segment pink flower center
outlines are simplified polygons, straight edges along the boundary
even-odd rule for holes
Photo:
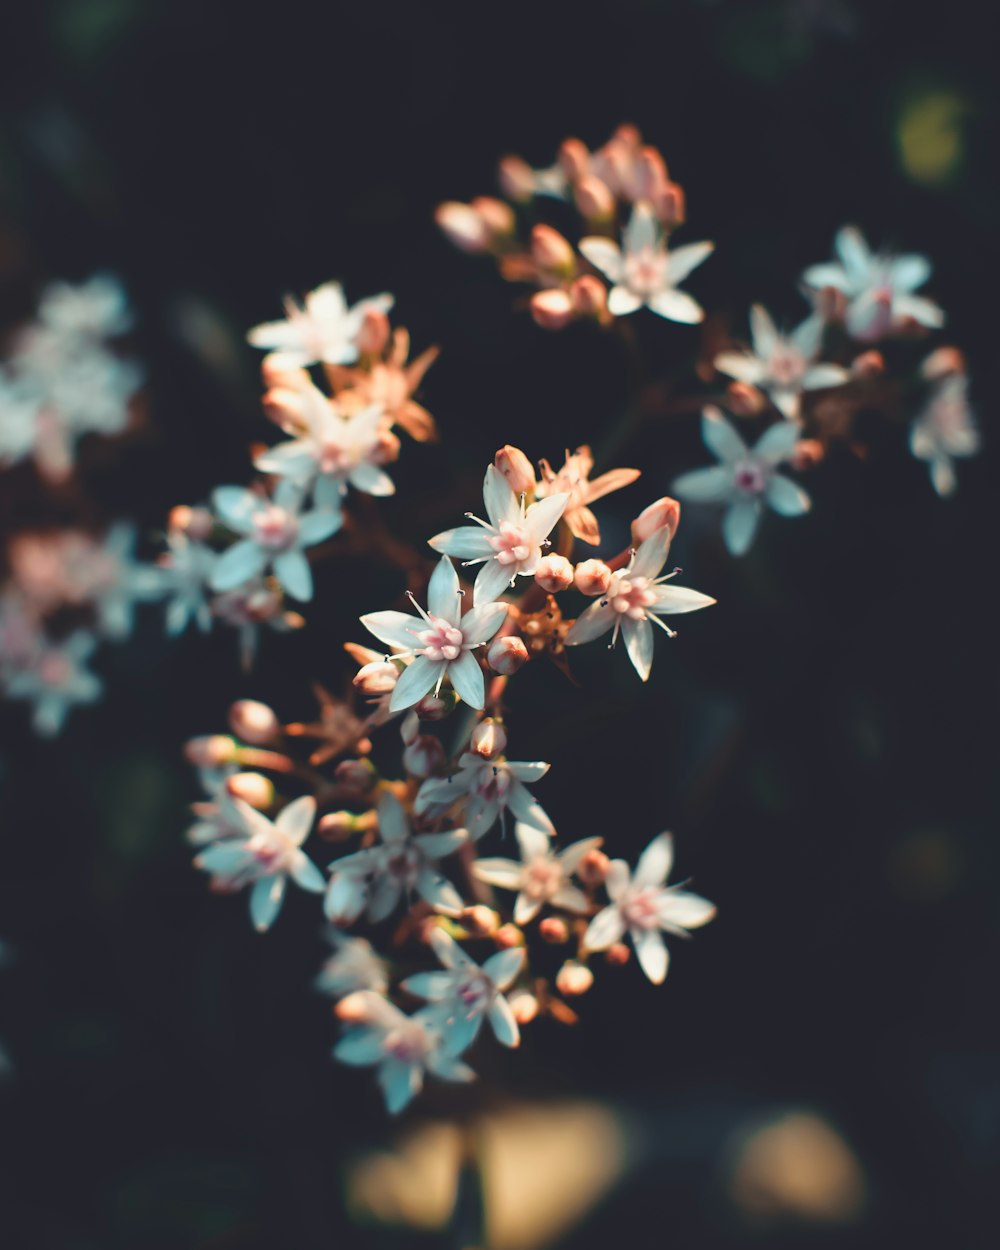
[[[766,489],[767,481],[765,470],[758,462],[750,460],[743,462],[737,466],[734,475],[734,484],[736,489],[748,495],[759,495]]]
[[[418,633],[417,636],[422,645],[417,651],[435,662],[445,662],[457,660],[463,649],[465,640],[463,630],[440,617],[430,616],[431,628]]]
[[[648,297],[663,289],[666,284],[666,269],[667,257],[664,253],[645,246],[639,251],[627,256],[625,262],[625,276],[628,287],[635,294],[641,297]]]
[[[38,671],[42,681],[45,685],[55,688],[67,685],[70,681],[74,672],[72,662],[62,654],[56,653],[50,653],[41,660]]]
[[[644,576],[630,577],[626,574],[615,578],[610,585],[607,598],[610,605],[615,612],[636,620],[645,619],[646,608],[656,601],[656,592],[650,588],[650,579]]]
[[[497,553],[496,558],[501,565],[506,566],[522,563],[529,558],[534,541],[525,527],[509,522],[501,522],[498,534],[489,538],[489,544]]]
[[[561,886],[563,879],[563,871],[559,864],[550,857],[542,856],[536,858],[527,866],[522,883],[522,889],[532,899],[545,899],[551,897]]]
[[[462,981],[457,984],[455,992],[458,999],[467,1009],[470,1015],[479,1011],[485,1010],[491,996],[491,985],[487,977],[480,972],[473,971]]]
[[[651,930],[660,928],[657,905],[658,890],[649,887],[636,890],[629,890],[619,904],[621,914],[629,927],[644,930]]]
[[[387,1034],[384,1043],[384,1051],[387,1056],[405,1064],[419,1064],[431,1050],[431,1040],[421,1022],[406,1021]]]
[[[772,381],[781,387],[790,387],[800,382],[805,372],[805,360],[800,352],[786,347],[779,347],[772,353],[769,363],[769,370]]]
[[[270,550],[285,550],[293,544],[298,534],[298,521],[292,514],[277,505],[269,504],[258,511],[253,518],[255,540],[260,547]]]
[[[510,775],[504,766],[496,764],[485,764],[479,771],[476,786],[476,792],[484,799],[488,801],[496,800],[502,802],[505,798],[510,785]]]
[[[324,442],[319,449],[318,464],[323,474],[347,473],[356,466],[357,457],[351,455],[349,451],[341,445],[333,442]]]
[[[385,861],[385,872],[390,876],[396,877],[406,888],[410,888],[415,883],[420,867],[420,852],[411,845],[405,845],[400,848],[392,848]]]

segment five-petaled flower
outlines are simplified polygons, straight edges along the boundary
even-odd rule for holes
[[[477,860],[472,867],[473,874],[481,881],[500,888],[517,892],[513,914],[514,924],[527,925],[545,905],[583,915],[589,908],[587,895],[570,881],[584,857],[601,846],[602,838],[596,837],[583,839],[561,850],[554,849],[547,833],[530,825],[517,822],[515,832],[521,854],[521,862],[503,858],[485,858]]]
[[[589,476],[594,464],[590,446],[581,446],[572,454],[567,451],[564,466],[556,473],[545,458],[539,461],[541,480],[535,487],[536,498],[544,498],[563,492],[569,496],[561,518],[576,538],[591,545],[600,543],[600,532],[597,520],[590,508],[589,504],[634,482],[640,475],[640,469],[618,469],[607,472],[592,480]]]
[[[328,932],[329,939],[334,947],[334,953],[328,957],[316,979],[315,986],[321,992],[337,998],[362,990],[369,990],[383,995],[388,989],[388,967],[386,961],[379,956],[367,939],[346,934],[332,928]]]
[[[465,752],[459,759],[457,772],[448,778],[430,778],[424,781],[416,797],[414,809],[418,815],[438,816],[460,800],[463,804],[463,821],[473,839],[481,837],[509,810],[520,821],[549,833],[555,832],[545,812],[528,791],[526,783],[537,781],[548,772],[550,764],[542,762],[511,762],[500,756],[486,759],[474,752]]]
[[[662,938],[663,932],[686,937],[689,930],[707,924],[716,914],[716,908],[706,900],[677,886],[665,886],[673,861],[672,837],[665,833],[654,838],[639,859],[633,876],[624,860],[613,860],[609,866],[605,884],[611,903],[595,916],[588,927],[583,940],[584,947],[591,950],[602,950],[620,941],[627,931],[630,936],[642,969],[651,982],[661,984],[668,971],[669,954]]]
[[[340,283],[330,281],[306,295],[303,307],[290,297],[285,300],[286,320],[258,325],[247,334],[248,341],[254,346],[275,352],[281,364],[287,367],[306,367],[317,363],[352,364],[359,356],[358,337],[367,313],[371,311],[387,313],[395,303],[393,296],[386,293],[364,299],[349,308]]]

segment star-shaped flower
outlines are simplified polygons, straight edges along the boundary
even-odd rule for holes
[[[558,493],[567,493],[568,499],[562,517],[574,536],[592,546],[601,542],[598,521],[588,505],[601,498],[634,482],[640,475],[640,469],[618,469],[610,471],[593,480],[589,476],[594,464],[590,446],[581,446],[572,454],[567,451],[564,465],[557,474],[545,459],[540,461],[541,479],[535,490],[536,498],[545,498]]]
[[[727,351],[716,356],[714,364],[720,372],[766,391],[783,415],[790,419],[798,419],[802,391],[841,386],[849,377],[847,370],[835,365],[816,363],[826,322],[815,313],[788,335],[780,334],[766,309],[760,305],[754,305],[750,318],[753,353]]]
[[[619,246],[610,240],[596,236],[585,238],[579,244],[580,252],[613,284],[608,299],[608,310],[615,316],[628,315],[645,306],[667,319],[692,324],[703,321],[704,311],[690,295],[677,289],[678,285],[714,251],[714,243],[703,242],[668,251],[665,238],[648,203],[641,202],[636,204]]]
[[[776,472],[776,467],[790,458],[798,440],[798,424],[784,420],[766,430],[751,451],[732,425],[716,408],[708,407],[703,412],[702,433],[704,442],[720,461],[719,465],[685,473],[674,481],[672,488],[681,498],[693,502],[727,503],[728,507],[723,520],[723,536],[728,549],[734,557],[744,554],[752,543],[765,503],[782,516],[798,516],[808,511],[811,505],[810,497],[792,481]]]
[[[512,584],[517,576],[532,576],[536,570],[549,534],[560,518],[569,500],[567,493],[553,494],[526,507],[524,497],[515,495],[501,472],[492,463],[486,470],[483,490],[484,504],[489,520],[483,521],[471,514],[466,514],[477,523],[442,532],[428,541],[433,550],[461,559],[467,564],[483,563],[474,586],[474,604],[487,605]]]
[[[538,780],[548,772],[550,765],[542,762],[511,762],[500,756],[487,759],[474,752],[464,752],[458,762],[458,771],[447,779],[429,778],[423,782],[415,800],[414,809],[418,815],[440,815],[458,801],[463,801],[464,823],[473,839],[481,838],[509,809],[518,820],[550,833],[555,833],[551,822],[542,808],[532,797],[525,784]]]
[[[438,691],[447,676],[458,695],[470,707],[483,708],[485,700],[485,682],[473,651],[494,636],[507,615],[507,603],[482,602],[462,616],[462,596],[456,571],[447,556],[443,556],[429,581],[427,613],[413,601],[418,617],[395,611],[381,611],[361,617],[361,624],[398,654],[414,657],[400,677],[392,692],[388,710],[397,712],[415,704],[431,690]]]
[[[172,636],[181,635],[193,620],[203,632],[209,632],[212,622],[212,610],[207,591],[218,553],[204,543],[177,529],[171,529],[166,534],[167,552],[160,558],[163,577],[163,588],[169,600],[166,607],[165,623],[167,633]]]
[[[661,932],[687,937],[688,931],[708,923],[716,915],[716,908],[706,900],[677,886],[664,886],[673,862],[672,837],[665,833],[654,839],[640,857],[633,877],[624,860],[611,861],[606,879],[606,887],[611,903],[594,917],[585,934],[582,945],[591,950],[602,950],[620,941],[626,932],[630,936],[642,969],[653,984],[662,984],[668,971],[669,956]]]
[[[589,606],[573,625],[565,639],[566,645],[576,645],[592,641],[613,628],[612,648],[621,632],[629,658],[643,682],[649,679],[653,656],[653,623],[670,636],[674,634],[660,619],[660,615],[692,612],[714,604],[715,600],[699,592],[684,587],[664,585],[678,572],[660,575],[669,551],[671,536],[669,528],[663,527],[639,546],[625,569],[614,574],[604,595]]]
[[[979,450],[979,437],[968,401],[968,378],[963,374],[951,374],[937,382],[923,410],[913,423],[910,433],[910,448],[914,456],[927,462],[935,491],[942,497],[952,494],[957,485],[953,459],[973,456]]]
[[[503,858],[485,858],[476,860],[472,867],[473,874],[487,884],[517,892],[513,914],[514,924],[527,925],[545,905],[584,915],[589,907],[587,896],[571,882],[571,877],[587,854],[601,846],[601,837],[583,839],[559,851],[554,848],[547,833],[524,823],[516,823],[515,832],[521,854],[521,862]]]
[[[329,929],[328,936],[334,947],[334,952],[325,962],[315,982],[316,988],[334,998],[339,998],[348,994],[365,990],[383,994],[388,990],[388,971],[386,963],[375,951],[370,942],[363,938],[350,936],[335,929]]]
[[[347,305],[341,284],[330,281],[305,296],[304,306],[300,306],[291,298],[286,299],[286,320],[262,324],[248,332],[248,341],[254,346],[276,352],[285,367],[306,367],[317,363],[352,364],[359,356],[357,338],[368,311],[388,312],[394,304],[394,297],[387,293],[363,299],[351,307]]]
[[[93,635],[83,630],[78,630],[60,643],[41,642],[24,667],[8,673],[5,679],[5,692],[9,698],[29,701],[33,704],[32,723],[36,732],[47,737],[55,736],[62,728],[70,708],[76,705],[96,701],[102,690],[101,680],[85,666],[97,643]]]

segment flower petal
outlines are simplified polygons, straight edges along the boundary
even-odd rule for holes
[[[652,984],[660,984],[665,980],[669,964],[669,954],[660,932],[654,929],[642,931],[634,929],[630,932],[640,966]]]
[[[273,563],[274,573],[288,594],[301,601],[309,601],[313,595],[313,582],[309,562],[301,550],[291,550],[282,553],[275,558]]]
[[[760,518],[760,501],[747,499],[734,502],[727,511],[723,519],[723,537],[728,550],[733,556],[740,556],[746,553],[752,543]]]
[[[784,516],[796,516],[807,512],[811,506],[811,500],[807,493],[789,479],[776,473],[769,481],[766,493],[767,502],[774,511]]]
[[[578,247],[581,254],[612,283],[619,282],[623,269],[623,261],[621,251],[618,245],[610,240],[598,237],[588,237],[580,240]]]
[[[491,640],[503,623],[509,611],[509,605],[503,601],[495,601],[480,602],[461,619],[460,623],[467,645],[471,647],[480,645]]]
[[[793,454],[800,436],[800,430],[796,423],[785,420],[777,422],[769,427],[760,438],[754,448],[754,456],[770,465],[776,465],[786,460]]]
[[[278,816],[275,822],[276,828],[287,836],[295,845],[300,846],[305,840],[311,828],[316,811],[316,800],[311,796],[306,795],[297,799],[287,805]]]
[[[490,885],[514,891],[519,890],[523,874],[523,865],[517,861],[501,858],[482,858],[472,864],[472,873],[478,879]]]
[[[779,338],[776,326],[767,309],[762,304],[754,304],[751,310],[750,317],[751,339],[755,355],[763,360],[769,359],[778,344]]]
[[[569,500],[569,493],[556,493],[534,503],[526,510],[525,526],[537,543],[541,544],[548,536],[562,515]]]
[[[447,665],[447,674],[459,698],[471,708],[482,709],[485,702],[485,684],[482,669],[471,651],[463,650],[458,658]]]
[[[285,891],[286,879],[284,875],[276,875],[262,878],[255,883],[250,898],[250,913],[254,927],[259,932],[264,932],[272,925],[280,910]]]
[[[625,922],[617,906],[611,905],[599,912],[590,923],[584,935],[582,946],[590,950],[603,950],[619,941],[625,932]]]
[[[403,672],[393,689],[389,705],[390,712],[398,712],[419,702],[435,685],[446,667],[440,663],[429,660],[426,656],[421,655],[416,657]]]
[[[710,503],[721,502],[729,498],[733,491],[733,470],[727,465],[715,465],[707,468],[690,471],[681,475],[674,480],[670,489],[686,501]]]
[[[725,463],[734,463],[744,458],[748,454],[746,445],[734,426],[724,417],[719,409],[710,406],[704,409],[701,426],[702,437],[705,444],[719,460]]]
[[[267,554],[254,542],[248,539],[242,539],[220,554],[213,565],[209,580],[210,587],[217,592],[229,591],[257,577],[262,573],[268,562]]]
[[[520,1044],[520,1034],[518,1025],[507,999],[499,993],[494,999],[488,1011],[488,1017],[490,1024],[497,1039],[502,1045],[513,1048]]]
[[[684,324],[697,324],[704,320],[704,310],[690,295],[683,291],[671,289],[657,293],[648,302],[648,306],[659,315],[667,319]]]
[[[439,533],[429,540],[429,545],[436,551],[459,559],[472,560],[492,557],[495,553],[489,543],[489,531],[479,526],[463,526]]]
[[[653,657],[653,629],[647,619],[635,620],[625,617],[622,624],[622,634],[627,654],[641,680],[645,682],[649,679]]]
[[[612,628],[616,614],[609,604],[602,605],[599,600],[592,603],[575,622],[565,638],[565,645],[579,645],[596,639]]]
[[[440,560],[434,570],[428,586],[428,610],[430,614],[443,619],[454,625],[458,623],[461,613],[461,598],[458,575],[450,558],[445,555]]]
[[[673,286],[679,285],[694,269],[702,264],[714,250],[715,246],[713,242],[704,241],[698,243],[690,244],[668,251],[667,266],[666,273],[668,282]]]
[[[638,860],[632,883],[640,887],[661,886],[666,881],[673,863],[673,847],[671,834],[663,833],[652,840]]]
[[[486,959],[481,968],[498,990],[504,991],[513,983],[525,964],[526,954],[523,947],[512,947],[498,952]]]
[[[609,293],[607,307],[612,316],[618,317],[630,315],[642,307],[643,300],[637,295],[624,286],[619,285],[613,287]]]
[[[363,626],[377,638],[392,648],[402,651],[411,651],[417,643],[417,632],[423,628],[423,623],[419,618],[398,611],[386,610],[365,615],[359,618]]]
[[[517,567],[501,565],[497,559],[491,558],[482,565],[474,584],[473,600],[476,607],[495,602],[500,594],[509,589],[513,578],[512,569]]]

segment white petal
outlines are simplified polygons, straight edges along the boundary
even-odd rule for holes
[[[807,361],[814,360],[819,351],[826,326],[824,318],[818,313],[814,313],[803,321],[793,332],[791,336],[792,343]]]
[[[220,554],[213,565],[209,581],[210,588],[219,592],[231,590],[257,577],[262,573],[268,562],[268,556],[252,540],[244,539],[236,543]]]
[[[717,601],[709,596],[689,588],[673,585],[659,587],[657,601],[648,609],[659,615],[688,613],[714,605]]]
[[[662,923],[676,926],[685,930],[701,927],[709,922],[715,917],[717,910],[713,904],[698,895],[680,890],[669,890],[664,893],[659,902],[657,910]]]
[[[474,876],[485,883],[501,888],[515,891],[519,890],[523,873],[523,865],[515,861],[501,858],[484,858],[473,862],[472,871]]]
[[[856,288],[865,284],[868,280],[872,264],[871,252],[862,234],[856,227],[849,226],[841,229],[836,235],[834,246],[852,285]]]
[[[649,980],[654,984],[661,984],[665,979],[669,964],[669,955],[661,934],[658,930],[631,930],[631,935],[639,963]]]
[[[464,907],[463,901],[454,886],[441,875],[429,867],[425,867],[419,874],[416,884],[416,888],[421,897],[437,911],[450,915],[459,915]]]
[[[761,382],[765,375],[766,371],[762,362],[749,353],[733,351],[721,352],[716,356],[713,363],[716,370],[728,376],[751,385],[756,385]]]
[[[459,698],[470,707],[480,709],[485,705],[485,684],[482,669],[471,651],[463,650],[458,659],[448,663],[447,670],[448,676]]]
[[[435,971],[416,973],[400,982],[400,988],[413,995],[429,1001],[441,1001],[451,996],[454,990],[455,980],[451,972]]]
[[[811,501],[807,493],[789,479],[776,473],[769,481],[766,493],[767,502],[774,511],[785,516],[796,516],[807,512],[811,506]]]
[[[640,679],[645,682],[649,679],[653,657],[653,629],[647,619],[636,620],[625,618],[622,624],[622,634],[626,651]]]
[[[796,423],[785,420],[776,423],[769,427],[760,438],[754,448],[754,455],[768,464],[774,465],[786,460],[793,454],[800,435],[799,428]]]
[[[649,206],[644,201],[635,204],[629,221],[623,233],[623,245],[626,253],[633,254],[648,248],[655,248],[660,240],[659,226]]]
[[[652,840],[638,860],[633,880],[636,886],[660,886],[666,881],[673,863],[673,848],[671,834],[663,833]]]
[[[605,888],[610,899],[617,901],[629,886],[631,879],[631,872],[626,862],[620,859],[610,861],[605,880]]]
[[[685,324],[697,324],[704,320],[704,310],[689,294],[679,290],[666,290],[654,295],[649,301],[649,307],[659,315],[669,320]]]
[[[523,947],[514,947],[496,953],[484,961],[483,971],[499,991],[506,990],[513,983],[525,964],[526,953]]]
[[[625,932],[625,923],[617,906],[612,905],[605,908],[596,915],[587,928],[583,940],[583,946],[590,950],[603,950],[619,941]]]
[[[317,866],[300,851],[295,858],[290,874],[298,886],[308,892],[320,894],[325,893],[327,886],[327,880]]]
[[[893,312],[898,316],[908,317],[929,328],[941,328],[945,322],[945,316],[940,307],[931,300],[913,295],[904,294],[896,296],[893,302]]]
[[[482,565],[474,584],[473,600],[476,607],[495,602],[500,594],[509,589],[516,566],[502,566],[497,559],[491,558]]]
[[[488,1011],[489,1022],[498,1041],[503,1045],[510,1047],[517,1047],[520,1042],[519,1027],[507,999],[501,995],[496,995]]]
[[[275,823],[277,829],[284,833],[296,845],[301,845],[309,834],[316,811],[316,800],[310,796],[302,796],[289,804],[281,811]]]
[[[616,614],[610,605],[604,605],[598,600],[591,604],[576,621],[566,636],[565,645],[577,645],[591,641],[605,633],[612,627]]]
[[[849,379],[849,374],[847,370],[835,365],[825,364],[817,364],[808,369],[803,377],[802,384],[804,390],[812,390],[830,388],[845,384]]]
[[[222,522],[237,533],[245,534],[251,531],[253,515],[261,508],[261,500],[259,496],[243,487],[231,486],[222,486],[213,491],[212,502],[214,510]]]
[[[323,541],[338,531],[343,523],[343,517],[339,512],[332,512],[327,509],[308,512],[299,518],[299,542],[301,546],[307,547]]]
[[[393,712],[401,711],[419,702],[436,684],[444,669],[443,664],[430,661],[426,656],[420,655],[404,670],[394,688],[390,699],[389,710]]]
[[[278,555],[273,562],[274,573],[288,594],[301,601],[311,600],[313,593],[313,582],[309,562],[300,550],[290,550]]]
[[[619,285],[612,288],[609,293],[607,306],[610,313],[616,317],[629,315],[641,308],[644,300],[624,286]]]
[[[726,546],[732,555],[741,556],[748,550],[752,543],[759,522],[760,512],[760,503],[755,500],[741,500],[732,504],[723,518],[723,534]]]
[[[479,526],[463,526],[439,533],[429,540],[429,545],[436,551],[459,559],[472,560],[491,557],[495,554],[489,543],[489,532]]]
[[[250,912],[254,927],[260,932],[266,931],[272,924],[279,913],[285,890],[286,879],[282,874],[263,878],[256,882],[250,895]]]
[[[764,305],[756,304],[751,309],[750,317],[751,337],[755,355],[763,360],[769,359],[778,343],[778,333],[774,322]]]
[[[911,293],[926,282],[930,276],[932,268],[930,261],[924,256],[916,254],[906,254],[894,259],[891,266],[892,280],[893,286],[899,291],[905,293]]]
[[[803,281],[810,287],[817,291],[832,288],[846,293],[850,288],[850,282],[846,273],[840,265],[833,263],[822,263],[808,267],[803,274]]]
[[[359,618],[364,627],[377,638],[392,648],[402,651],[411,651],[417,643],[417,632],[423,628],[423,623],[419,618],[397,611],[387,610],[365,615]]]
[[[569,493],[556,493],[534,503],[528,508],[525,519],[525,526],[537,543],[541,544],[547,537],[562,515],[569,500]]]
[[[695,244],[690,244],[668,251],[667,268],[667,280],[673,286],[679,285],[694,269],[703,263],[714,250],[715,244],[706,240]]]
[[[630,567],[631,575],[652,578],[657,577],[666,562],[672,537],[668,527],[663,527],[640,544]]]
[[[433,928],[430,934],[430,943],[443,967],[450,970],[475,967],[474,961],[466,954],[459,944],[440,928]]]
[[[422,1088],[423,1080],[422,1070],[415,1065],[405,1064],[393,1059],[384,1061],[379,1071],[378,1080],[386,1100],[386,1106],[389,1113],[394,1115],[403,1110]]]
[[[377,466],[368,462],[363,462],[350,472],[348,479],[355,488],[361,492],[379,498],[391,496],[395,493],[395,485],[387,473]]]
[[[431,615],[439,617],[453,624],[457,624],[461,613],[461,596],[459,592],[459,578],[450,558],[443,555],[431,576],[428,588],[428,610]]]
[[[410,824],[406,812],[398,798],[389,791],[384,791],[378,800],[377,813],[379,833],[384,842],[401,842],[407,839],[410,833]]]
[[[621,250],[617,244],[610,240],[598,237],[587,237],[579,241],[579,252],[612,283],[618,282],[622,276],[623,264]]]
[[[707,468],[690,471],[677,477],[671,486],[672,492],[689,502],[721,502],[729,498],[733,491],[733,471],[728,465],[716,465]]]
[[[744,458],[747,454],[747,449],[743,440],[732,424],[724,418],[718,408],[706,407],[703,412],[701,427],[702,438],[705,444],[719,460],[725,463],[734,463]]]
[[[548,834],[535,826],[517,822],[515,826],[515,835],[521,852],[522,860],[526,863],[536,858],[548,855],[550,850],[550,840]]]
[[[460,620],[460,624],[468,646],[477,646],[492,639],[506,618],[509,608],[507,603],[495,601],[480,602]]]
[[[494,526],[499,526],[502,521],[511,520],[520,515],[519,501],[503,474],[491,463],[487,468],[484,480],[483,491],[484,504],[488,518]]]

